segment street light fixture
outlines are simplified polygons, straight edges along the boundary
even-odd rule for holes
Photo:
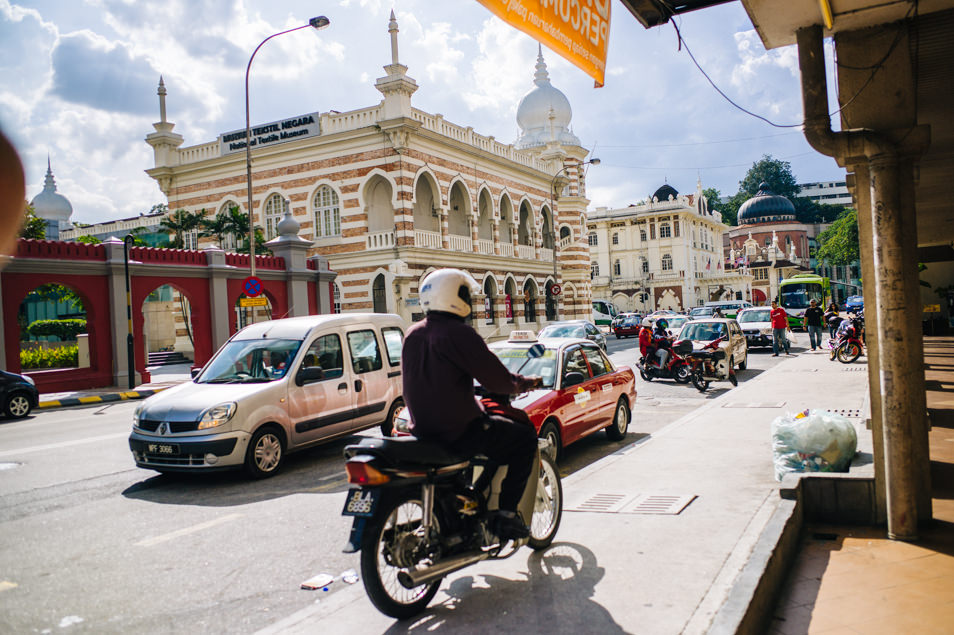
[[[306,24],[274,34],[264,39],[255,49],[248,63],[245,78],[245,98],[246,132],[245,138],[246,150],[247,184],[247,202],[250,226],[249,231],[250,253],[250,275],[255,276],[255,231],[252,201],[252,186],[250,117],[249,110],[249,72],[255,56],[261,47],[272,38],[288,33],[311,27],[318,31],[330,25],[330,20],[324,16],[318,16],[310,19]]]
[[[565,166],[556,173],[551,180],[550,189],[551,232],[553,240],[552,256],[553,266],[553,284],[557,284],[557,253],[558,233],[553,201],[555,193],[556,183],[561,174],[571,167],[581,167],[585,165],[599,165],[601,161],[595,157],[577,164],[573,164]],[[557,299],[553,298],[554,306]]]

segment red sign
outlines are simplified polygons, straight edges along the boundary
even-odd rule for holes
[[[513,317],[513,312],[511,295],[507,294],[505,297],[505,314],[508,319]]]
[[[550,288],[551,294],[553,296],[557,296],[561,295],[562,291],[562,289],[561,285],[560,285],[556,283],[552,284]]]
[[[262,282],[258,277],[250,276],[243,280],[242,287],[244,292],[247,297],[255,297],[259,295],[263,292],[263,286]]]

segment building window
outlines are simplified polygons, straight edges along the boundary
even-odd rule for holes
[[[640,240],[644,243],[647,239],[647,235],[645,230],[644,229],[640,229]]]
[[[667,254],[662,256],[661,264],[662,262],[662,271],[669,271],[673,270],[673,264],[671,255]]]
[[[641,258],[641,269],[643,273],[648,273],[649,271],[649,264],[647,259],[645,258]]]
[[[264,214],[265,234],[266,240],[270,240],[278,235],[277,225],[281,219],[285,209],[285,201],[280,194],[277,193],[270,196],[266,201],[264,208]]]
[[[594,246],[598,245],[597,234],[594,232],[592,232],[588,234],[588,243],[590,246]]]
[[[599,276],[599,266],[597,262],[591,262],[591,279]]]
[[[655,225],[656,224],[650,224],[650,236],[651,240],[656,238]]]
[[[679,238],[680,234],[680,224],[678,220],[676,220],[673,225],[674,229],[674,236]]]
[[[618,245],[619,243],[619,234],[614,232],[612,236],[612,244],[614,245]]]
[[[671,231],[670,227],[668,223],[664,223],[660,225],[660,238],[671,238]]]
[[[330,186],[322,185],[315,193],[312,204],[314,212],[314,238],[340,236],[340,209],[338,196]]]
[[[614,263],[614,275],[616,276],[620,276],[621,274],[621,265],[620,260],[616,259]]]
[[[187,250],[198,250],[198,231],[199,230],[195,229],[190,231],[183,233],[183,248]]]
[[[333,283],[333,314],[341,314],[341,294],[340,289],[337,283]]]

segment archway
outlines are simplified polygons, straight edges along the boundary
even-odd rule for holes
[[[471,237],[470,219],[471,217],[470,211],[469,196],[462,183],[458,182],[454,183],[451,188],[449,198],[448,233],[452,235]]]
[[[514,323],[515,321],[516,310],[515,306],[516,298],[516,286],[515,282],[512,278],[508,278],[505,283],[505,318],[508,323]]]
[[[554,236],[550,210],[545,206],[542,211],[542,244],[544,248],[550,249],[554,249]]]
[[[479,213],[478,224],[478,239],[486,241],[493,241],[493,216],[492,201],[488,191],[485,189],[480,192],[478,200],[478,209]]]
[[[415,186],[413,209],[414,230],[421,231],[439,232],[440,206],[437,185],[432,176],[425,172],[419,177]]]
[[[533,246],[533,237],[532,216],[529,204],[524,200],[520,206],[518,226],[518,244],[525,246]]]
[[[372,296],[373,312],[378,313],[388,313],[387,303],[386,281],[383,274],[379,274],[374,280],[372,284]]]
[[[368,215],[368,233],[394,231],[394,210],[392,204],[392,188],[390,183],[383,177],[379,175],[373,175],[365,188],[365,198]]]
[[[553,321],[557,319],[557,302],[558,298],[552,292],[552,288],[555,283],[552,279],[548,279],[545,284],[545,315],[547,321]]]
[[[142,336],[147,368],[192,362],[195,355],[194,332],[191,305],[186,295],[173,285],[165,284],[156,288],[148,294],[140,307],[143,319]]]
[[[515,223],[513,207],[509,197],[504,195],[500,201],[500,234],[499,239],[501,243],[513,244],[514,240]]]
[[[74,288],[59,284],[43,284],[28,292],[20,303],[17,318],[19,345],[17,349],[21,371],[27,372],[48,369],[66,369],[85,368],[90,366],[89,336],[87,332],[87,313],[85,307],[89,304]]]
[[[488,276],[484,281],[483,290],[485,297],[484,303],[485,323],[491,325],[496,323],[496,310],[494,301],[497,287],[496,282],[492,276]]]
[[[533,279],[528,279],[524,285],[524,322],[537,322],[536,310],[537,286]]]
[[[752,304],[756,306],[760,306],[765,304],[767,298],[766,294],[763,290],[756,288],[752,288]]]

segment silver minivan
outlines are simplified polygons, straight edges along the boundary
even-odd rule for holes
[[[205,470],[244,466],[252,476],[262,478],[278,472],[285,454],[378,425],[388,435],[397,411],[403,406],[400,361],[404,332],[403,320],[394,314],[350,313],[289,318],[262,322],[245,327],[226,342],[192,380],[148,398],[136,410],[129,445],[137,466],[162,472]]]

